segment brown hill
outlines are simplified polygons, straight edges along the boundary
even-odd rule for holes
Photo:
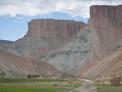
[[[42,19],[35,19],[30,22],[29,23],[29,30],[25,36],[21,39],[17,40],[16,42],[11,45],[8,46],[8,51],[9,51],[17,55],[24,56],[22,57],[32,58],[35,60],[48,62],[50,64],[63,72],[69,73],[71,74],[85,76],[89,76],[89,74],[95,77],[96,76],[103,74],[104,75],[111,75],[111,73],[116,71],[119,72],[121,71],[121,56],[120,51],[119,51],[122,46],[122,5],[116,6],[94,5],[90,7],[90,18],[89,22],[87,26],[83,23],[69,20],[64,20]],[[35,72],[35,68],[31,70]],[[24,69],[28,71],[30,70],[28,69]],[[16,70],[18,69],[12,69],[14,70],[12,71]],[[32,62],[34,65],[36,64]]]
[[[1,47],[0,48],[0,71],[1,73],[5,73],[6,77],[15,78],[27,78],[28,75],[46,75],[50,76],[55,75],[59,75],[60,73],[59,71],[47,63],[45,62],[38,62],[34,60],[30,59],[32,60],[30,60],[26,58],[24,58],[20,56],[18,56],[6,51]]]
[[[109,77],[113,75],[113,74],[116,75],[120,75],[122,70],[122,52],[120,49],[118,50],[112,54],[106,57],[99,61],[98,60],[95,64],[91,64],[93,65],[89,68],[88,69],[83,75],[84,76],[89,76],[93,78],[100,77],[107,77],[108,76]]]
[[[65,46],[72,38],[76,36],[76,34],[87,24],[80,22],[78,22],[70,20],[62,20],[46,19],[34,19],[28,23],[28,27],[29,29],[26,35],[22,39],[18,40],[11,46],[11,50],[15,51],[15,53],[18,53],[22,55],[23,56],[29,57],[37,59],[39,59],[49,53],[49,52],[57,50]]]
[[[32,58],[38,61],[46,61],[53,66],[59,70],[59,71],[63,70],[61,71],[67,73],[70,71],[66,71],[68,70],[72,71],[71,70],[72,67],[73,70],[74,66],[73,63],[75,61],[72,61],[72,63],[67,66],[66,62],[65,61],[67,60],[62,60],[64,59],[58,61],[58,59],[54,60],[54,63],[49,63],[50,62],[48,60],[51,59],[53,58],[51,58],[54,54],[58,54],[57,51],[59,50],[59,55],[60,53],[60,49],[65,47],[68,43],[72,42],[72,39],[76,39],[75,38],[78,32],[80,32],[82,28],[86,26],[86,24],[82,22],[78,22],[71,20],[63,20],[45,19],[35,19],[28,23],[29,30],[25,36],[21,39],[17,40],[14,44],[8,46],[8,51],[13,53],[14,54],[26,57],[27,58]],[[58,65],[57,67],[55,66],[56,64]],[[45,59],[43,58],[47,58],[49,59]],[[69,58],[68,62],[70,60]],[[76,68],[75,72],[77,70]],[[73,71],[72,73],[74,73]],[[62,54],[62,51],[61,52]],[[78,63],[77,64],[78,66]]]

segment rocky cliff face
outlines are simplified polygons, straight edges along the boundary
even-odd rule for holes
[[[46,19],[36,19],[34,20],[33,20],[28,24],[29,30],[27,34],[27,36],[41,38],[52,38],[50,39],[55,38],[60,38],[64,39],[62,38],[67,39],[72,38],[77,32],[78,31],[86,25],[82,22],[77,22],[70,20],[62,20]]]
[[[97,5],[93,5],[95,6],[91,6],[90,11],[90,24],[94,30],[95,31],[93,35],[93,45],[94,51],[97,57],[100,58],[101,58],[110,54],[116,50],[118,48],[122,46],[122,7],[121,5],[117,6],[107,6],[103,5],[99,6]]]
[[[81,22],[77,22],[69,20],[62,20],[46,19],[35,19],[28,23],[29,30],[25,36],[25,37],[19,40],[17,40],[12,48],[14,51],[19,53],[27,57],[31,57],[37,59],[39,59],[47,54],[51,51],[54,51],[59,49],[63,47],[74,37],[75,37],[79,30],[83,28],[85,25],[85,24]]]
[[[92,57],[91,52],[90,50],[92,45],[91,44],[91,39],[92,35],[91,37],[92,33],[90,29],[89,31],[89,28],[86,27],[84,28],[78,32],[78,33],[75,38],[71,38],[73,39],[62,48],[56,51],[49,53],[46,57],[42,58],[50,64],[54,66],[59,70],[66,73],[76,76],[80,75],[79,74],[80,69],[81,71],[81,67],[89,63],[90,62]],[[90,61],[89,59],[90,57]]]
[[[94,62],[91,62],[91,66],[89,67],[88,65],[86,66],[87,68],[83,75],[91,76],[93,77],[97,77],[102,75],[103,76],[109,76],[113,73],[118,74],[122,73],[120,72],[122,68],[121,66],[122,54],[121,50],[122,46],[122,7],[121,5],[117,6],[113,6],[99,5],[93,5],[95,6],[91,6],[90,11],[90,18],[88,26],[89,26],[90,30],[94,30],[92,32],[92,47],[91,51],[93,55],[94,59],[93,58]],[[83,70],[84,69],[80,70],[83,71]]]
[[[22,56],[37,59],[35,60],[45,61],[52,65],[57,69],[62,72],[68,73],[74,75],[79,75],[85,73],[84,75],[89,75],[89,73],[96,75],[97,75],[96,69],[103,66],[104,66],[104,64],[98,64],[98,63],[103,61],[100,59],[106,58],[114,54],[115,51],[120,49],[122,46],[122,6],[106,6],[102,5],[98,6],[99,5],[95,5],[90,7],[90,18],[89,22],[87,26],[83,23],[79,22],[62,20],[55,20],[49,19],[43,20],[45,19],[36,19],[29,22],[29,30],[25,36],[25,37],[19,40],[18,40],[13,44],[11,46],[8,50],[14,53]],[[120,58],[120,56],[121,51],[118,56],[114,57],[117,61],[119,56]],[[108,65],[104,62],[106,66],[105,65],[106,69],[112,65]],[[109,62],[113,64],[112,62],[114,61],[113,59],[108,59],[110,60]],[[94,73],[87,70],[90,70],[92,66],[92,71],[96,72]],[[103,69],[99,69],[99,74],[102,70]],[[109,61],[105,60],[103,60],[107,62]],[[94,66],[97,67],[97,68],[94,68]],[[97,62],[98,60],[99,58],[99,62]],[[114,67],[113,70],[115,69]]]

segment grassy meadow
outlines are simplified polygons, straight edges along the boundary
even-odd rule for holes
[[[80,90],[78,91],[73,91],[76,87],[76,89],[80,87],[81,87],[82,84],[81,81],[77,80],[53,80],[49,79],[51,80],[47,79],[12,79],[0,77],[0,92],[81,92]],[[103,86],[99,85],[96,85],[97,88],[97,92],[122,92],[122,86],[109,86],[103,85],[105,86],[101,85]]]
[[[100,87],[101,86],[97,87],[97,92],[122,92],[122,86],[102,86]]]
[[[0,92],[68,92],[73,89],[78,87],[82,85],[81,84],[79,81],[69,80],[52,80],[42,79],[44,80],[40,79],[41,80],[37,79],[39,80],[35,79],[14,79],[4,78],[0,78]]]

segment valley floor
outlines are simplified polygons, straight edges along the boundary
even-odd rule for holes
[[[18,80],[6,79],[6,80],[4,79],[2,80],[0,80],[0,92],[69,92],[73,89],[77,88],[77,87],[81,86],[81,83],[79,81],[69,80],[24,80],[20,79],[22,80]]]
[[[27,80],[23,79],[0,79],[0,92],[83,92],[82,88],[83,88],[81,81],[71,80],[46,80],[48,79],[44,80],[39,80],[31,79]],[[102,86],[98,85],[100,86],[96,86],[96,92],[122,92],[122,86]],[[85,91],[88,92],[90,91]],[[89,87],[88,88],[89,90]]]
[[[122,86],[104,86],[102,87],[97,87],[97,92],[122,92]]]

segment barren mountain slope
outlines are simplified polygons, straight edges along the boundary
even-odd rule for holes
[[[116,51],[112,54],[108,56],[103,58],[103,59],[98,61],[89,68],[88,71],[87,71],[82,75],[85,76],[95,77],[106,76],[111,76],[113,74],[120,75],[122,70],[122,49],[121,51],[120,49]]]
[[[38,62],[33,60],[29,60],[25,58],[18,56],[15,55],[11,53],[7,52],[0,47],[0,71],[1,73],[5,73],[6,77],[17,78],[26,78],[28,74],[29,75],[55,75],[60,74],[60,72],[50,65],[45,62]]]
[[[122,46],[122,11],[122,7],[121,5],[117,6],[99,5],[94,5],[90,7],[90,19],[88,23],[88,29],[92,31],[91,44],[92,45],[90,50],[92,53],[93,58],[89,61],[91,62],[87,64],[82,67],[81,68],[81,75],[88,76],[94,76],[107,75],[111,75],[111,73],[116,71],[117,72],[121,71],[121,59],[122,55],[120,49]]]
[[[89,72],[93,76],[97,76],[102,74],[106,74],[110,75],[113,72],[117,71],[117,72],[121,71],[121,51],[119,51],[122,46],[122,5],[116,6],[98,5],[94,5],[90,7],[90,19],[87,26],[83,23],[69,20],[68,21],[64,20],[42,19],[35,19],[30,22],[29,23],[29,30],[25,36],[24,37],[24,38],[18,40],[14,43],[12,45],[8,46],[8,51],[12,52],[15,54],[30,58],[36,59],[37,60],[46,62],[50,64],[60,71],[63,72],[78,76],[79,75],[89,76]]]
[[[92,32],[93,31],[89,30],[89,28],[85,27],[87,28],[84,28],[78,32],[78,34],[67,44],[62,48],[56,51],[51,52],[46,55],[48,56],[43,57],[42,60],[44,60],[48,62],[50,64],[54,66],[59,70],[66,73],[71,74],[75,76],[78,76],[81,68],[83,66],[90,62],[89,58],[91,59],[92,57],[90,49],[91,47],[91,36]]]
[[[92,37],[93,41],[92,43],[93,45],[93,50],[95,54],[96,58],[101,59],[106,56],[110,55],[112,53],[120,47],[122,47],[122,5],[116,6],[100,5],[94,5],[90,7],[90,25],[94,30],[93,39]]]
[[[47,19],[34,19],[28,23],[28,27],[29,29],[27,33],[23,38],[16,41],[9,49],[10,50],[16,54],[17,53],[18,53],[23,56],[28,57],[29,57],[40,60],[41,58],[42,57],[47,55],[50,51],[54,51],[59,49],[65,46],[72,38],[76,36],[76,35],[86,24],[82,22],[78,22],[70,20],[63,20]]]

